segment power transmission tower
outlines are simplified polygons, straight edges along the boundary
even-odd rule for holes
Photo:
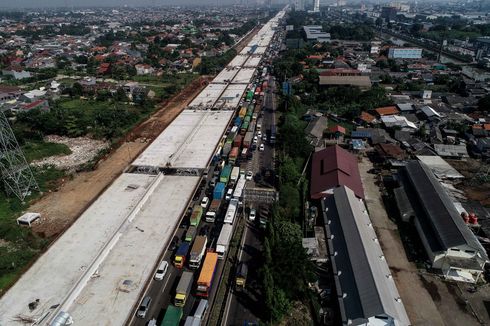
[[[0,111],[0,168],[1,174],[7,193],[16,195],[22,202],[30,194],[31,190],[35,190],[39,191],[39,187],[18,143],[6,117],[2,111]]]

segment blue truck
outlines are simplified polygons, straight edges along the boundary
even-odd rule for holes
[[[223,199],[225,192],[225,184],[222,182],[218,182],[220,183],[217,183],[214,189],[213,194],[213,199]]]

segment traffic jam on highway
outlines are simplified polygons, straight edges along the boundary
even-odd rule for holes
[[[244,190],[247,182],[252,182],[256,171],[240,169],[257,155],[262,155],[274,145],[276,136],[275,127],[273,122],[267,130],[263,129],[262,121],[263,111],[267,109],[264,100],[264,94],[269,91],[273,79],[268,73],[271,55],[276,52],[271,50],[266,56],[251,84],[249,84],[237,110],[213,157],[209,168],[203,172],[202,177],[178,230],[155,273],[153,282],[166,282],[162,290],[157,292],[159,296],[167,296],[167,299],[160,299],[160,305],[152,308],[152,303],[157,299],[147,292],[140,302],[133,325],[155,325],[161,320],[160,325],[178,325],[185,317],[185,325],[206,325],[208,316],[221,276],[228,251],[239,217],[247,213],[247,219],[261,228],[266,228],[269,209],[260,209],[258,214],[257,209],[249,207],[245,209],[243,201]],[[246,262],[236,267],[236,287],[245,287],[247,274]]]

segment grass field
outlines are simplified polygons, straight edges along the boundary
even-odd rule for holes
[[[68,155],[72,153],[68,146],[61,144],[49,142],[29,142],[22,146],[22,149],[25,155],[28,162],[30,162],[52,156],[61,155]]]
[[[34,234],[29,228],[21,227],[16,224],[16,218],[28,209],[30,201],[38,197],[40,194],[35,192],[23,203],[17,198],[13,196],[6,196],[5,192],[0,192],[0,294],[17,278],[19,274],[29,263],[35,256],[45,248],[49,241]],[[54,188],[57,180],[64,176],[64,172],[51,167],[46,168],[38,168],[32,169],[37,182],[42,191],[47,191]]]

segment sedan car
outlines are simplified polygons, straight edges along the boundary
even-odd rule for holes
[[[155,274],[154,279],[157,280],[163,280],[166,274],[168,269],[168,265],[169,265],[167,261],[162,261],[159,266]]]
[[[250,221],[254,221],[256,217],[256,210],[252,208],[250,211],[249,218]]]
[[[260,144],[259,149],[259,151],[264,151],[265,149],[265,148],[264,144]]]
[[[246,180],[252,180],[253,176],[253,172],[252,171],[248,171],[246,175]]]

